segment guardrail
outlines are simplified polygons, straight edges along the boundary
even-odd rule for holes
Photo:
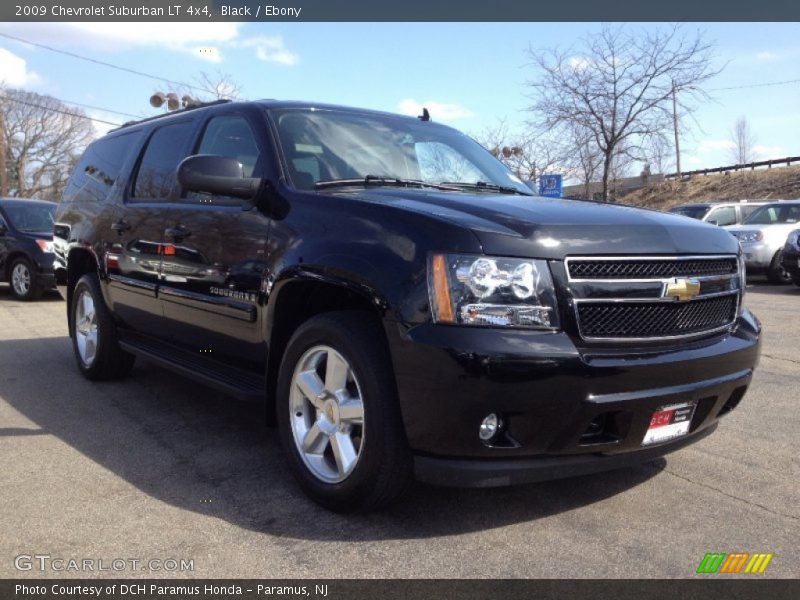
[[[674,179],[680,177],[690,177],[694,175],[706,175],[716,173],[745,170],[754,170],[758,167],[763,167],[772,168],[772,166],[789,166],[793,163],[800,162],[800,156],[796,156],[778,159],[774,159],[759,161],[743,164],[739,164],[722,167],[689,171],[678,173],[665,174],[664,179]]]

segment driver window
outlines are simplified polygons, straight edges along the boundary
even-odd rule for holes
[[[238,115],[226,115],[213,118],[209,120],[195,154],[210,154],[235,159],[242,165],[244,177],[252,177],[257,168],[260,154],[255,135],[246,119]],[[188,192],[184,195],[186,201],[197,203],[212,203],[212,198],[211,194]],[[232,204],[237,205],[242,202],[238,199],[214,195],[213,204]]]

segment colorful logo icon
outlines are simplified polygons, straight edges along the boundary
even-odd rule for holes
[[[754,553],[752,554],[744,552],[734,553],[727,553],[718,552],[716,553],[706,553],[704,557],[697,568],[696,572],[700,574],[736,574],[740,573],[751,574],[762,574],[773,557],[773,553]]]

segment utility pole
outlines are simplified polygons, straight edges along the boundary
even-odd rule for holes
[[[4,115],[4,107],[0,102],[0,198],[8,196],[8,182],[6,164],[6,142]]]
[[[674,80],[673,79],[672,86],[673,119],[674,138],[676,157],[676,170],[679,180],[681,175],[680,154],[678,124],[677,111],[676,88]]]

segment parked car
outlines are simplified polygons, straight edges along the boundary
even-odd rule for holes
[[[710,202],[687,204],[671,208],[669,212],[693,218],[724,227],[743,223],[749,215],[759,207],[765,204],[765,202],[754,202],[745,200],[737,202]]]
[[[267,418],[276,424],[292,472],[309,497],[334,510],[367,510],[395,499],[413,479],[444,485],[499,486],[606,470],[650,460],[706,437],[744,397],[759,355],[760,325],[742,303],[743,271],[738,242],[721,228],[662,213],[600,203],[534,197],[526,185],[469,137],[429,119],[309,103],[264,101],[206,105],[123,126],[89,145],[70,178],[56,217],[58,280],[68,302],[68,323],[78,370],[90,380],[125,376],[139,355],[237,396],[265,404]]]
[[[788,235],[786,243],[782,252],[782,261],[783,267],[789,274],[796,285],[800,287],[800,229],[796,229]]]
[[[53,215],[56,209],[56,204],[52,202],[22,199],[0,199],[0,280],[10,283],[11,293],[20,300],[33,300],[39,298],[45,290],[55,288],[52,245],[53,233]]]
[[[764,205],[750,215],[744,224],[728,228],[728,231],[738,239],[742,248],[748,273],[766,273],[768,280],[775,284],[787,284],[792,282],[791,275],[784,266],[781,259],[782,252],[789,233],[798,227],[800,220],[800,200],[775,202]]]

